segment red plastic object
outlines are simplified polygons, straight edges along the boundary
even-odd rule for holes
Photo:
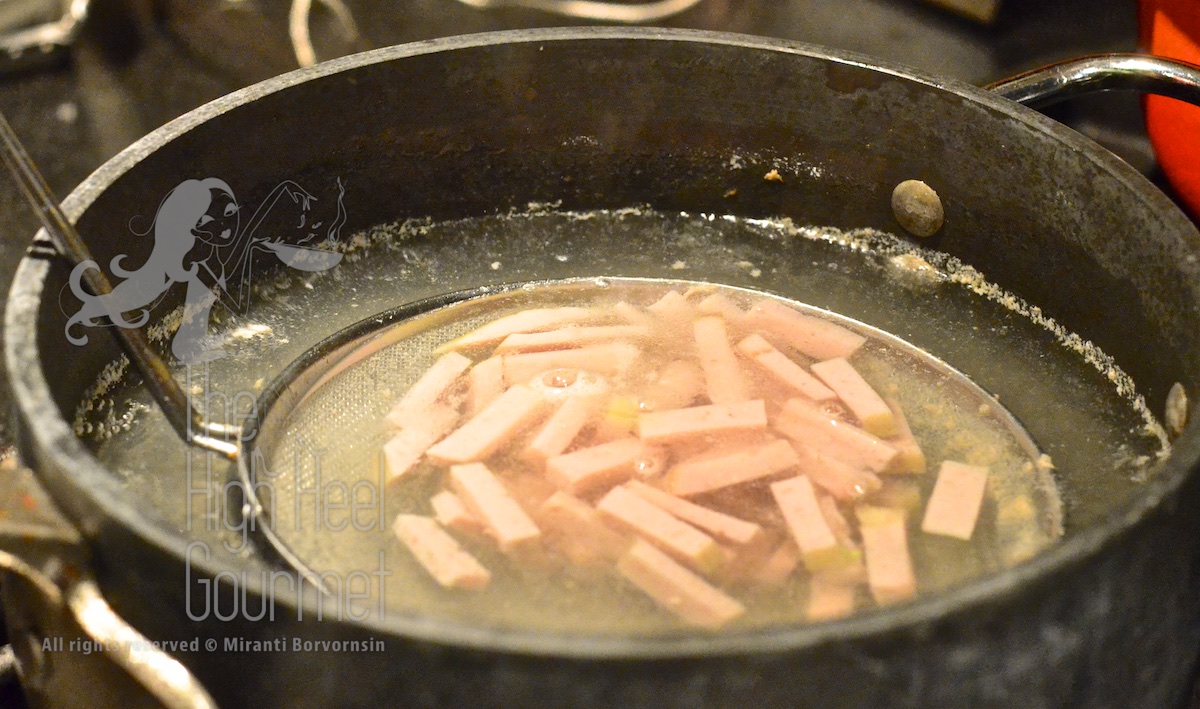
[[[1147,130],[1164,173],[1194,218],[1200,219],[1200,108],[1177,100],[1156,96],[1147,96],[1144,101]],[[1140,0],[1140,20],[1142,49],[1157,56],[1200,64],[1200,0]]]

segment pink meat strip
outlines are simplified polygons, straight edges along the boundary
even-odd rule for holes
[[[639,538],[618,562],[618,569],[628,580],[665,608],[693,625],[714,629],[719,628],[746,613],[743,605],[679,564],[647,542]]]
[[[741,309],[720,293],[714,293],[701,300],[696,307],[697,312],[703,315],[713,315],[722,317],[730,329],[739,329],[744,326],[745,314]]]
[[[888,472],[920,474],[925,472],[927,463],[926,458],[907,421],[898,403],[894,401],[887,401],[895,417],[897,428],[897,434],[887,439],[887,442],[899,451],[897,457],[889,468]]]
[[[459,414],[455,409],[445,404],[436,403],[429,406],[422,415],[409,418],[407,424],[382,447],[387,480],[389,484],[401,478],[413,469],[425,455],[428,449],[452,430],[459,420]]]
[[[668,444],[693,441],[709,437],[765,431],[767,426],[766,406],[761,399],[730,404],[719,404],[656,412],[639,413],[637,425],[639,438],[650,444]]]
[[[891,408],[849,362],[843,358],[835,358],[813,364],[811,368],[814,374],[836,393],[841,400],[860,422],[865,430],[874,435],[884,437],[895,435],[899,430]]]
[[[704,371],[694,362],[683,360],[672,360],[659,371],[657,380],[644,390],[641,401],[642,411],[662,411],[687,407],[706,391]]]
[[[928,501],[922,525],[922,531],[967,540],[971,538],[982,506],[987,483],[988,471],[986,467],[973,466],[953,461],[944,461],[941,465],[936,483]]]
[[[806,617],[811,621],[821,621],[832,620],[850,615],[855,607],[855,587],[837,578],[830,578],[827,574],[818,573],[811,576],[808,603],[806,609]]]
[[[797,473],[808,476],[813,482],[838,500],[853,501],[882,488],[882,480],[869,470],[820,453],[804,444],[792,443],[797,455]]]
[[[447,490],[443,490],[432,497],[430,503],[436,520],[444,527],[467,533],[482,531],[483,526],[482,522],[472,514],[455,494]]]
[[[480,362],[469,372],[468,403],[468,414],[472,416],[476,415],[482,411],[505,391],[503,360],[499,357],[491,357]]]
[[[573,349],[503,355],[505,381],[510,385],[527,382],[546,371],[557,369],[576,369],[611,376],[624,373],[640,355],[639,347],[626,342],[611,342]]]
[[[857,514],[860,524],[860,532],[863,542],[869,586],[876,601],[881,604],[903,600],[916,594],[916,582],[908,547],[905,517],[902,512],[886,508],[866,508],[860,507]]]
[[[633,475],[636,463],[646,450],[644,444],[636,438],[626,437],[605,443],[549,458],[546,463],[546,475],[557,487],[577,495],[587,495],[624,482]]]
[[[799,566],[801,561],[801,553],[794,543],[789,539],[781,543],[752,575],[753,580],[768,587],[778,587],[787,581]]]
[[[546,331],[574,323],[579,323],[595,319],[601,314],[597,311],[592,309],[576,307],[563,307],[559,308],[531,309],[497,319],[439,348],[438,352],[467,349],[496,345],[511,334]]]
[[[482,522],[485,528],[497,541],[502,551],[508,551],[538,539],[541,535],[540,529],[509,493],[501,481],[482,462],[451,466],[449,476],[451,487],[467,509]]]
[[[672,495],[688,497],[773,476],[795,467],[797,463],[797,453],[787,441],[777,440],[766,443],[753,444],[713,455],[705,454],[680,462],[667,472],[668,487]]]
[[[789,438],[825,455],[877,473],[886,470],[898,454],[897,450],[881,439],[859,428],[830,417],[813,403],[804,399],[795,398],[788,401],[772,423],[775,429]]]
[[[695,313],[694,307],[677,291],[669,291],[656,302],[646,307],[647,311],[662,323],[673,330],[681,330],[689,324]]]
[[[659,477],[666,471],[670,458],[668,451],[662,447],[643,444],[643,452],[634,463],[634,475],[642,480],[649,480]]]
[[[620,301],[610,308],[616,316],[630,325],[650,327],[653,322],[650,317],[634,306],[624,301]]]
[[[441,465],[479,461],[493,454],[510,441],[513,436],[533,424],[542,417],[547,408],[547,402],[540,393],[524,385],[519,384],[512,387],[458,429],[428,449],[426,454],[431,461]]]
[[[549,459],[559,455],[569,448],[578,435],[595,417],[599,408],[598,402],[592,397],[568,397],[543,425],[521,454],[523,460],[541,466]]]
[[[829,401],[837,398],[837,394],[800,366],[774,347],[761,335],[753,334],[738,342],[737,350],[778,383],[792,391],[815,401]]]
[[[610,326],[573,327],[537,333],[519,333],[507,336],[495,350],[493,354],[508,354],[520,352],[531,352],[577,348],[587,345],[618,340],[643,340],[651,336],[649,327],[626,325]]]
[[[631,481],[624,486],[627,489],[685,522],[689,523],[723,541],[741,545],[749,545],[759,542],[763,536],[762,526],[684,500],[659,489],[638,481]]]
[[[801,352],[817,360],[824,360],[839,357],[848,357],[866,342],[866,338],[830,321],[800,313],[780,303],[768,299],[755,304],[747,314],[746,319],[749,327],[762,330],[780,338]]]
[[[852,528],[839,509],[834,499],[828,495],[818,494],[818,503],[822,513],[829,527],[840,545],[848,547],[857,547],[852,536]]]
[[[700,363],[705,376],[706,388],[709,400],[715,404],[730,404],[747,401],[751,398],[745,374],[730,344],[727,328],[723,319],[716,316],[707,316],[696,319],[693,326],[696,345]]]
[[[532,511],[536,510],[551,496],[558,491],[556,487],[546,479],[541,473],[527,472],[526,473],[506,475],[504,479],[505,487],[523,510]]]
[[[566,551],[576,561],[586,561],[590,557],[612,561],[617,559],[630,547],[627,538],[605,524],[596,509],[569,493],[557,491],[546,500],[537,510],[537,518],[543,527],[556,533],[561,539],[569,542]],[[578,550],[584,551],[586,556],[579,558]]]
[[[681,520],[623,487],[617,487],[609,491],[597,504],[597,509],[605,518],[614,522],[620,527],[643,537],[687,565],[703,573],[711,573],[719,567],[724,557],[721,549],[712,537]]]
[[[838,541],[821,511],[812,482],[806,476],[796,476],[771,484],[771,491],[782,514],[792,538],[807,559],[812,555],[838,547]]]
[[[422,416],[458,381],[459,377],[472,366],[471,360],[457,353],[451,352],[440,357],[417,381],[387,415],[385,421],[398,428],[404,428]]]
[[[491,577],[490,573],[431,518],[408,514],[399,514],[393,525],[393,532],[435,580],[443,587],[478,590],[487,586]]]

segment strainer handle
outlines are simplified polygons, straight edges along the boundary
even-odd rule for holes
[[[1057,63],[988,85],[985,88],[1001,96],[1030,107],[1039,109],[1083,94],[1111,90],[1130,90],[1165,96],[1200,105],[1200,66],[1143,54],[1118,53],[1088,56]]]
[[[191,404],[164,361],[150,345],[142,329],[138,327],[118,327],[113,329],[121,347],[143,376],[149,389],[178,435],[189,444],[235,458],[238,452],[238,445],[225,440],[235,430],[222,425],[209,424]],[[92,260],[89,250],[70,221],[60,208],[58,201],[21,143],[4,115],[0,111],[0,153],[44,226],[44,230],[58,252],[74,265]],[[101,296],[112,292],[112,286],[101,270],[85,269],[82,276],[92,295]],[[108,316],[118,319],[122,313],[108,312]]]

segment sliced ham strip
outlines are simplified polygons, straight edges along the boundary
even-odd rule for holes
[[[811,481],[805,476],[796,476],[772,484],[770,488],[791,535],[804,556],[806,567],[815,571],[839,544],[821,510]]]
[[[434,462],[442,465],[478,461],[490,456],[510,441],[513,436],[536,422],[546,412],[547,402],[541,394],[524,385],[519,384],[512,387],[455,431],[428,449],[427,456]]]
[[[503,361],[501,357],[491,357],[480,362],[469,372],[468,401],[468,415],[474,416],[482,411],[505,391],[505,383]]]
[[[801,554],[794,542],[789,539],[782,542],[778,546],[754,572],[752,576],[753,580],[769,587],[778,587],[787,581],[799,566],[801,561]]]
[[[892,410],[888,405],[848,361],[843,358],[835,358],[813,364],[811,368],[813,373],[837,394],[839,398],[861,423],[864,429],[875,436],[886,437],[897,434],[899,430]]]
[[[758,583],[753,577],[765,563],[775,549],[775,544],[770,535],[765,532],[751,545],[721,544],[723,559],[718,572],[713,578],[722,585],[727,587],[733,585],[752,586]]]
[[[715,293],[706,297],[697,304],[696,309],[698,313],[705,315],[712,315],[719,316],[724,319],[729,328],[737,330],[743,327],[745,318],[745,313],[725,296],[719,293]]]
[[[472,514],[455,494],[447,490],[443,490],[432,497],[430,501],[435,519],[444,527],[466,533],[471,533],[481,531],[483,527],[482,522]]]
[[[468,510],[481,521],[485,528],[497,541],[502,551],[508,551],[539,538],[541,534],[540,529],[509,493],[501,481],[482,462],[451,466],[449,474],[450,486]]]
[[[764,431],[768,427],[765,405],[761,399],[731,404],[718,404],[665,411],[640,413],[637,420],[638,435],[645,442],[651,444],[669,444],[694,440],[712,436],[721,436]]]
[[[745,357],[752,361],[757,367],[771,377],[772,381],[782,385],[792,392],[816,401],[827,401],[837,399],[837,394],[815,377],[774,347],[762,335],[752,334],[740,341],[736,349]]]
[[[750,400],[749,387],[739,362],[730,344],[727,328],[723,319],[716,316],[705,316],[694,321],[693,329],[700,364],[705,376],[706,390],[709,400],[715,404],[731,404]]]
[[[522,509],[528,512],[538,521],[532,512],[539,509],[542,504],[558,490],[555,486],[539,473],[528,472],[523,474],[508,474],[503,479],[505,488]]]
[[[852,536],[852,528],[838,507],[834,499],[828,495],[818,494],[818,504],[825,519],[839,544],[846,547],[857,547]]]
[[[400,514],[393,524],[393,530],[398,539],[407,547],[417,560],[442,587],[478,590],[487,586],[491,577],[490,573],[431,518],[408,514]]]
[[[647,388],[641,399],[641,410],[649,412],[676,409],[688,406],[706,391],[706,387],[703,370],[695,363],[685,360],[674,360],[663,366],[656,381]]]
[[[522,352],[533,352],[576,348],[597,343],[618,340],[644,340],[650,336],[650,327],[626,325],[609,326],[573,327],[537,333],[518,333],[507,336],[494,350],[494,354],[501,355]]]
[[[725,625],[744,614],[745,610],[743,605],[687,569],[647,542],[639,538],[618,562],[618,568],[624,577],[665,608],[693,625],[715,629]]]
[[[567,397],[556,411],[546,421],[520,455],[523,460],[541,466],[549,459],[562,454],[569,447],[579,434],[597,416],[599,405],[595,399],[587,397]]]
[[[797,469],[800,474],[807,475],[813,482],[838,500],[853,501],[879,490],[883,484],[880,478],[870,471],[822,454],[807,446],[797,443],[792,443],[797,455]]]
[[[595,402],[598,406],[609,399],[612,387],[607,378],[594,372],[564,368],[545,370],[524,383],[542,394],[552,404],[557,405],[568,398],[583,398]]]
[[[639,309],[625,301],[620,301],[611,307],[612,313],[629,325],[650,327],[653,323],[652,319]]]
[[[760,542],[763,536],[762,526],[687,501],[639,481],[632,481],[624,485],[627,489],[684,521],[689,523],[723,541],[741,545],[750,545]]]
[[[602,314],[594,309],[575,307],[531,309],[497,319],[477,329],[438,348],[437,353],[495,345],[511,334],[537,332],[554,329],[568,324],[586,322],[597,318]]]
[[[558,488],[577,495],[586,495],[603,490],[626,481],[634,474],[636,463],[645,453],[645,445],[636,438],[627,437],[550,458],[546,463],[546,475]]]
[[[717,455],[702,454],[693,459],[685,460],[672,467],[667,473],[668,487],[672,495],[688,497],[773,476],[793,468],[797,463],[796,452],[787,441],[776,440],[766,443],[759,443],[736,448]]]
[[[592,558],[614,561],[628,549],[629,543],[626,537],[606,525],[597,511],[585,502],[567,492],[557,491],[546,500],[537,510],[537,519],[542,526],[568,543],[563,550],[578,563]]]
[[[451,352],[440,357],[417,381],[387,415],[385,420],[394,427],[403,428],[420,418],[458,381],[459,377],[471,367],[472,361],[459,353]]]
[[[383,447],[383,451],[386,479],[389,484],[401,478],[413,469],[425,455],[428,449],[452,430],[459,420],[459,414],[455,409],[445,404],[436,403],[429,406],[421,416],[412,417],[406,426],[393,436]]]
[[[908,547],[905,515],[895,509],[871,507],[860,505],[856,510],[863,542],[869,585],[873,596],[878,603],[885,604],[910,598],[916,591],[916,582]]]
[[[801,313],[773,300],[763,300],[752,307],[746,315],[747,326],[762,330],[780,338],[802,353],[819,361],[839,357],[848,357],[866,342],[866,338],[830,321]]]
[[[643,444],[643,452],[634,463],[634,475],[642,480],[651,480],[661,476],[667,469],[670,458],[669,452],[663,447]]]
[[[936,483],[928,501],[922,525],[922,531],[967,540],[971,539],[982,505],[987,483],[988,471],[986,467],[973,466],[953,461],[944,461],[941,466]]]
[[[811,577],[808,602],[806,608],[806,616],[811,621],[824,621],[837,619],[851,614],[855,607],[855,587],[837,578],[832,578],[823,573],[817,573]]]
[[[900,407],[897,402],[888,400],[888,404],[894,415],[898,432],[886,441],[900,452],[886,472],[919,474],[925,472],[927,463],[926,458],[909,425]]]
[[[859,428],[833,418],[819,409],[817,405],[804,399],[795,398],[789,400],[772,422],[774,428],[789,438],[822,454],[877,473],[887,469],[898,454],[897,450],[881,439]]]
[[[620,527],[643,537],[692,568],[709,574],[719,568],[724,557],[721,549],[713,538],[625,488],[617,487],[609,491],[597,504],[597,511]]]
[[[611,342],[573,349],[503,355],[505,382],[510,385],[527,382],[539,374],[556,369],[575,369],[610,376],[623,374],[641,354],[638,346],[625,342]]]
[[[669,328],[681,330],[689,326],[695,312],[693,307],[678,291],[670,291],[655,302],[644,309]]]

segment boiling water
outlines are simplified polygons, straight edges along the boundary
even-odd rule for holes
[[[190,387],[217,420],[234,418],[286,364],[336,330],[400,303],[489,283],[591,276],[702,280],[776,294],[836,312],[895,335],[953,366],[999,400],[1058,468],[1032,465],[1018,445],[991,445],[993,461],[1008,472],[990,494],[1033,495],[1039,509],[1032,524],[998,526],[996,500],[986,505],[976,549],[1010,550],[971,554],[967,563],[944,563],[947,540],[912,539],[924,590],[942,589],[1031,554],[1058,534],[1059,500],[1051,493],[1057,481],[1067,534],[1102,516],[1111,505],[1134,493],[1165,448],[1165,437],[1134,394],[1131,383],[1100,354],[1060,332],[1022,304],[987,285],[980,275],[936,254],[923,254],[886,235],[797,229],[788,224],[628,210],[582,214],[535,212],[441,224],[410,224],[381,228],[354,240],[344,263],[331,273],[257,284],[258,297],[246,315],[228,315],[220,325],[230,356],[188,373]],[[388,613],[425,614],[477,623],[588,633],[656,633],[677,628],[676,622],[631,588],[611,578],[585,593],[574,592],[575,579],[537,569],[510,569],[497,577],[485,595],[449,594],[435,585],[390,536],[387,525],[399,509],[412,509],[429,491],[416,486],[373,507],[364,496],[356,528],[333,534],[325,524],[317,544],[306,546],[303,559],[319,570],[371,572],[382,563],[391,573],[381,587]],[[163,525],[205,542],[216,556],[232,554],[255,566],[261,558],[223,502],[227,471],[180,445],[143,390],[125,387],[116,367],[80,411],[77,427],[145,508],[156,513]],[[927,386],[895,390],[912,421],[931,461],[980,454],[979,437],[995,436],[995,417],[979,416],[979,402],[950,387]],[[375,394],[339,411],[361,425],[328,430],[355,430],[382,443],[379,419],[431,360],[405,367],[410,380],[377,381]],[[803,617],[801,585],[750,601],[745,626],[785,622]],[[910,360],[868,351],[863,372],[877,382],[915,376]],[[342,445],[308,441],[319,458]],[[494,569],[502,563],[481,551],[480,559]],[[275,524],[296,525],[283,510]],[[308,501],[302,514],[318,514]],[[316,526],[312,516],[301,527]]]

